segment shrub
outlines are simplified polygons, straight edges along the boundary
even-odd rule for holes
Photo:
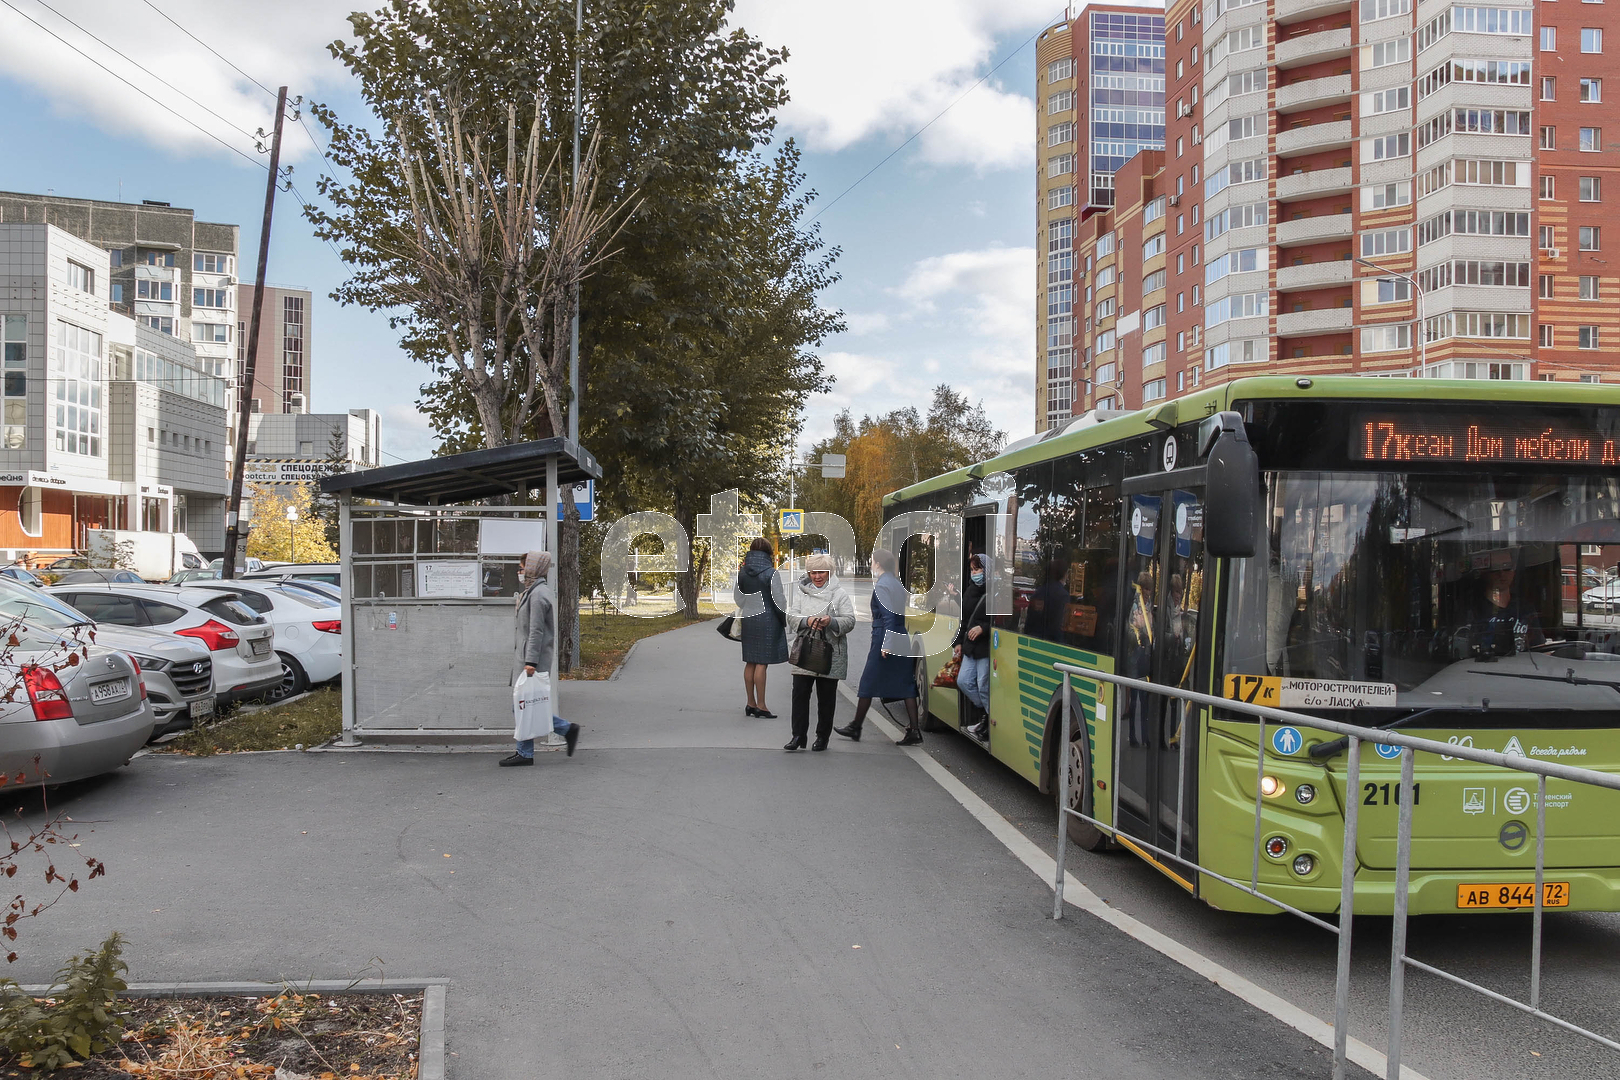
[[[55,974],[49,994],[40,1000],[24,992],[13,979],[0,979],[0,1045],[15,1055],[23,1066],[51,1071],[89,1057],[115,1044],[125,1022],[117,1004],[117,994],[128,988],[124,976],[129,971],[121,956],[123,939],[115,932],[95,951],[84,956],[74,956]]]

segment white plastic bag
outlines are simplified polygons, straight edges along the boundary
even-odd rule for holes
[[[551,705],[551,688],[549,672],[537,672],[533,675],[520,673],[514,683],[513,698],[515,723],[514,740],[547,739],[553,730],[553,721]]]

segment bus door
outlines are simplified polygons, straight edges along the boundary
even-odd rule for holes
[[[1123,568],[1124,578],[1117,671],[1123,675],[1185,689],[1197,689],[1193,675],[1199,666],[1200,622],[1204,584],[1203,489],[1182,479],[1183,486],[1150,486],[1143,481],[1175,482],[1174,473],[1127,483]],[[1193,860],[1197,858],[1193,822],[1196,799],[1198,709],[1165,696],[1120,689],[1115,722],[1120,830],[1160,848]],[[1180,877],[1186,868],[1170,864]]]

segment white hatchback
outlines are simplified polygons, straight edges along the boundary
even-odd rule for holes
[[[341,609],[339,602],[320,592],[291,581],[252,579],[231,581],[193,580],[178,586],[183,593],[232,595],[270,621],[275,630],[275,645],[285,667],[282,687],[273,696],[289,696],[338,677],[342,670]]]
[[[200,594],[178,587],[162,585],[89,584],[54,586],[49,591],[96,622],[125,626],[145,627],[200,640],[209,648],[213,662],[213,686],[220,703],[258,697],[279,687],[283,677],[281,660],[275,649],[275,632],[272,624],[232,595],[220,593]]]

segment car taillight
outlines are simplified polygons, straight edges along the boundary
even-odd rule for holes
[[[133,667],[135,676],[139,686],[141,700],[145,701],[148,697],[147,689],[138,660],[132,654],[125,654],[129,660]]]
[[[341,620],[325,620],[321,621],[315,621],[311,624],[315,630],[320,632],[336,634],[341,632]]]
[[[177,634],[196,638],[204,642],[211,651],[217,651],[235,648],[240,641],[236,632],[216,620],[211,619],[200,626],[173,631]]]
[[[54,672],[36,665],[31,665],[23,668],[22,674],[36,720],[45,721],[72,718],[72,711],[65,690]]]

